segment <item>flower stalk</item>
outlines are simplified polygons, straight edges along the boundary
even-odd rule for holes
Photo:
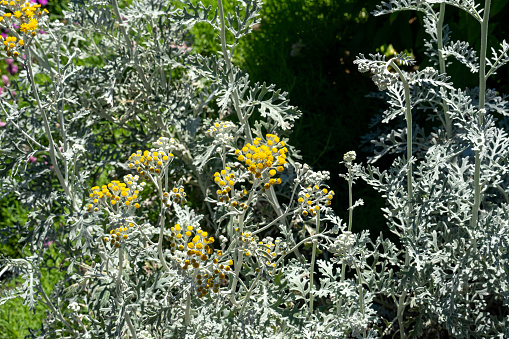
[[[310,271],[310,291],[309,312],[313,314],[314,292],[314,270],[318,239],[313,239],[313,245],[311,262]],[[316,227],[315,234],[319,234],[320,224],[320,213],[319,211],[316,215]]]
[[[478,110],[479,108],[478,123],[481,127],[483,123],[483,117],[485,113],[486,76],[486,62],[487,40],[489,16],[491,3],[491,0],[486,0],[485,4],[483,17],[481,25],[481,42],[479,72],[479,103]],[[481,164],[480,150],[475,150],[474,189],[474,204],[472,208],[472,215],[471,224],[472,228],[477,228],[479,210],[481,201],[480,184],[480,162]]]

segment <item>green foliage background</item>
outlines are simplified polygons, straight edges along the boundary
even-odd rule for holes
[[[292,134],[291,141],[301,152],[304,161],[317,170],[327,170],[331,172],[330,186],[338,193],[334,201],[337,214],[347,219],[347,194],[342,194],[348,186],[336,175],[344,170],[339,162],[346,151],[355,150],[363,163],[371,153],[369,147],[360,148],[361,138],[368,130],[371,117],[382,108],[373,100],[366,100],[365,95],[376,89],[369,77],[356,71],[352,63],[358,52],[379,51],[389,54],[394,51],[406,50],[414,55],[418,65],[426,66],[423,41],[422,15],[410,12],[391,15],[390,21],[373,17],[369,14],[380,1],[376,0],[265,0],[261,15],[263,20],[243,42],[234,58],[234,63],[247,71],[252,81],[271,83],[288,92],[291,104],[299,107],[303,114]],[[0,338],[22,338],[29,333],[28,328],[37,328],[45,315],[45,310],[39,307],[33,315],[19,300],[12,300],[0,307]],[[360,183],[354,187],[354,197],[364,199],[365,205],[354,219],[354,231],[369,229],[374,235],[384,231],[385,222],[380,211],[382,200],[370,189]],[[445,19],[455,34],[453,39],[464,39],[478,50],[478,26],[465,14],[448,11]],[[509,15],[509,0],[498,0],[493,3],[490,21],[490,45],[494,46],[505,37],[509,36],[509,26],[503,22]],[[206,24],[200,24],[191,29],[193,53],[213,54],[218,52],[216,33]],[[0,201],[0,230],[26,221],[26,212],[13,196]],[[471,87],[476,86],[475,79],[470,72],[464,72],[463,65],[453,64],[450,74],[457,85]],[[505,68],[500,71],[495,83],[488,83],[488,87],[494,87],[503,93],[509,93],[509,70]],[[61,13],[67,1],[49,1],[47,8],[52,14],[52,20],[65,20]],[[11,242],[0,245],[0,255],[15,257],[23,250],[18,243]],[[48,292],[60,276],[57,268],[44,271],[42,279]],[[204,0],[204,4],[217,7],[217,0]],[[233,4],[225,0],[225,10],[232,10]],[[5,70],[6,63],[2,61],[1,69]],[[383,160],[387,165],[392,160],[388,158]]]

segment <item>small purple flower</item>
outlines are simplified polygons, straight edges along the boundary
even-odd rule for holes
[[[39,4],[43,5],[43,6],[47,5],[48,1],[49,0],[38,0]]]
[[[12,64],[7,67],[7,71],[12,75],[15,75],[18,71],[18,66],[13,64]]]
[[[2,121],[0,121],[0,127],[4,127],[7,123]]]
[[[12,65],[14,61],[14,59],[9,58],[5,60],[8,65]]]
[[[1,33],[0,35],[5,39],[7,36],[7,34],[5,33]]]
[[[31,163],[33,163],[37,162],[37,158],[33,156],[30,156],[28,161]]]
[[[7,86],[9,83],[9,79],[7,75],[2,75],[2,80],[5,86]]]

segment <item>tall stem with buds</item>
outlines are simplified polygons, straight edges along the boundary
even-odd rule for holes
[[[314,268],[316,255],[318,239],[313,239],[313,245],[311,262],[310,271],[310,295],[309,310],[311,314],[313,312],[314,294]],[[315,234],[319,234],[320,224],[320,212],[318,211],[316,215],[316,227]]]
[[[446,71],[445,59],[443,56],[443,23],[445,15],[445,3],[440,3],[440,9],[437,27],[438,54],[440,73],[445,75]],[[452,121],[450,117],[449,111],[449,107],[444,98],[442,101],[442,105],[444,113],[445,121],[446,135],[449,140],[452,136]]]
[[[485,112],[486,72],[485,73],[486,63],[487,39],[489,15],[490,12],[491,0],[486,0],[485,3],[483,19],[481,25],[481,46],[480,53],[479,76],[479,110],[478,123],[480,127],[483,123],[483,116]],[[480,187],[480,164],[481,160],[480,155],[480,150],[476,150],[475,153],[474,186],[474,204],[472,210],[472,215],[471,224],[473,228],[477,227],[479,209],[481,200]]]
[[[353,170],[353,166],[352,162],[356,159],[356,155],[354,151],[350,151],[344,155],[343,159],[348,170],[348,181],[349,203],[349,213],[348,232],[351,232],[353,221],[353,193],[352,191],[354,175]],[[345,279],[346,269],[346,265],[343,260],[341,268],[341,275],[340,282],[343,283]],[[336,303],[336,314],[339,315],[343,300],[341,296]]]

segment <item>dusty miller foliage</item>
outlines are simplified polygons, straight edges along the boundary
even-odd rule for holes
[[[136,1],[122,9],[116,1],[72,1],[65,23],[47,22],[46,32],[25,45],[24,69],[12,92],[3,91],[0,116],[7,122],[1,131],[1,196],[13,195],[29,210],[28,223],[0,231],[4,241],[18,235],[30,254],[22,258],[2,258],[0,276],[21,277],[24,283],[2,291],[1,303],[19,297],[31,308],[42,302],[50,312],[40,328],[31,330],[32,338],[204,338],[227,337],[247,338],[380,337],[387,334],[417,337],[441,326],[454,336],[508,336],[508,166],[509,138],[497,119],[508,115],[507,101],[491,88],[455,89],[446,74],[447,58],[456,58],[479,76],[481,84],[509,59],[506,41],[485,58],[462,41],[451,41],[451,33],[439,18],[450,5],[466,11],[486,27],[485,12],[472,1],[392,1],[377,8],[376,15],[402,10],[424,11],[428,52],[436,67],[409,73],[399,68],[415,63],[402,53],[389,61],[380,55],[356,59],[360,71],[370,71],[389,106],[378,121],[404,123],[384,135],[373,135],[376,152],[372,161],[391,153],[398,156],[388,171],[355,163],[355,152],[348,152],[343,159],[348,189],[336,194],[350,194],[356,180],[365,180],[385,196],[387,228],[400,239],[397,244],[368,232],[352,233],[352,211],[363,206],[363,200],[350,201],[346,223],[328,206],[335,193],[326,186],[330,173],[314,171],[302,162],[287,136],[301,114],[275,86],[250,82],[248,75],[230,63],[236,45],[258,20],[261,1],[239,1],[233,14],[224,15],[221,0],[216,11],[194,2],[177,5],[170,1]],[[198,22],[208,22],[217,32],[222,54],[209,56],[191,54],[189,29]],[[66,272],[49,296],[41,287],[41,269],[48,267]],[[50,267],[48,240],[65,259],[59,268]],[[438,123],[431,131],[412,122],[412,118],[425,115]]]

